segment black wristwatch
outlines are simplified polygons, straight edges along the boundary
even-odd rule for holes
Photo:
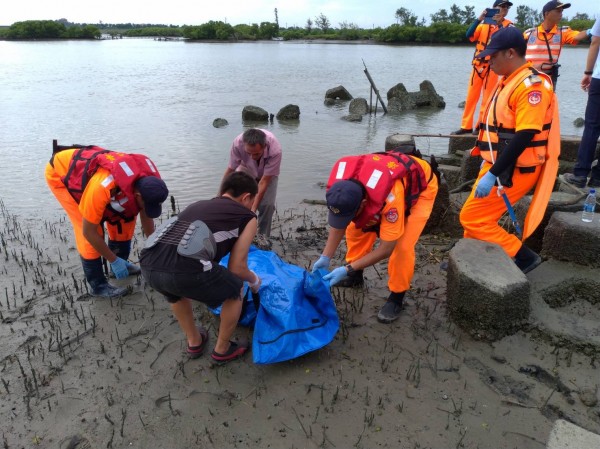
[[[349,263],[345,265],[345,266],[347,270],[347,275],[350,276],[355,272],[354,268],[352,267],[350,263]]]
[[[584,71],[584,75],[592,75],[593,73],[593,71]]]

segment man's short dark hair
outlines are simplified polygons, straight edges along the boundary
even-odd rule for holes
[[[245,193],[249,193],[253,196],[257,194],[258,190],[258,185],[255,179],[249,175],[243,172],[233,172],[223,180],[220,191],[221,195],[226,193],[236,198]]]
[[[254,145],[259,144],[264,147],[266,144],[266,134],[261,130],[256,128],[252,128],[247,130],[243,134],[243,142],[250,145]]]

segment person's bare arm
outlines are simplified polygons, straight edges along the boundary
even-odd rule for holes
[[[592,36],[591,42],[587,57],[585,71],[588,72],[592,72],[600,50],[600,36]],[[584,75],[581,82],[581,86],[584,91],[588,90],[591,83],[591,74],[589,75]]]
[[[330,227],[328,234],[327,242],[322,254],[323,255],[331,259],[335,253],[341,241],[345,234],[345,229],[338,229]]]
[[[235,170],[232,169],[228,167],[225,171],[223,177],[219,186],[219,190],[218,195],[222,194],[221,189],[222,184],[226,177],[235,171]]]
[[[255,197],[254,202],[252,206],[252,212],[256,212],[264,196],[273,177],[271,176],[263,175],[258,184],[258,191]]]
[[[103,237],[97,232],[98,225],[90,222],[84,218],[83,219],[82,232],[87,241],[99,252],[101,256],[108,260],[108,262],[113,262],[118,258],[108,247]]]
[[[147,237],[153,233],[155,229],[154,219],[148,217],[146,214],[145,210],[142,209],[139,215],[142,228],[143,234]]]
[[[234,245],[229,257],[228,269],[243,280],[253,284],[256,280],[255,275],[250,271],[247,265],[247,261],[249,249],[257,231],[257,219],[253,218],[248,223]]]

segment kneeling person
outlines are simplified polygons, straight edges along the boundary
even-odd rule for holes
[[[152,287],[165,296],[187,339],[187,353],[193,358],[199,357],[205,348],[209,337],[205,329],[196,326],[193,313],[192,300],[199,301],[212,308],[222,306],[219,334],[212,356],[213,361],[224,363],[242,356],[249,348],[230,341],[239,319],[242,308],[241,294],[244,281],[248,281],[253,291],[258,291],[260,279],[255,273],[248,269],[247,260],[249,249],[257,230],[257,217],[251,210],[258,188],[256,181],[250,176],[242,172],[235,172],[226,177],[221,186],[221,196],[208,200],[199,201],[190,205],[175,218],[161,226],[148,240],[147,247],[142,251],[140,261],[143,276]],[[198,243],[193,234],[199,227],[207,230],[203,237],[204,245],[195,246],[203,249],[193,254],[185,253],[188,246],[192,248]],[[219,265],[219,261],[230,252],[228,268]]]

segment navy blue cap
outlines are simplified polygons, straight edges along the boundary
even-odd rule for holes
[[[333,184],[326,193],[327,208],[329,209],[328,222],[331,227],[338,229],[345,229],[355,216],[363,198],[363,188],[356,182],[348,180],[341,180]]]
[[[475,57],[479,59],[489,56],[499,51],[512,48],[521,49],[524,54],[527,44],[523,36],[523,33],[517,27],[510,26],[499,30],[493,34],[489,44],[488,44],[486,48]]]
[[[544,14],[555,9],[566,9],[570,7],[572,5],[569,3],[561,3],[563,2],[552,0],[554,1],[550,1],[544,5],[542,12],[542,14]]]
[[[500,6],[513,6],[513,3],[509,1],[505,0],[496,0],[493,5],[494,8]]]
[[[167,199],[169,191],[164,181],[158,177],[152,176],[145,176],[136,181],[135,187],[141,195],[144,202],[144,211],[149,218],[158,218],[162,212],[162,208],[161,204]]]

